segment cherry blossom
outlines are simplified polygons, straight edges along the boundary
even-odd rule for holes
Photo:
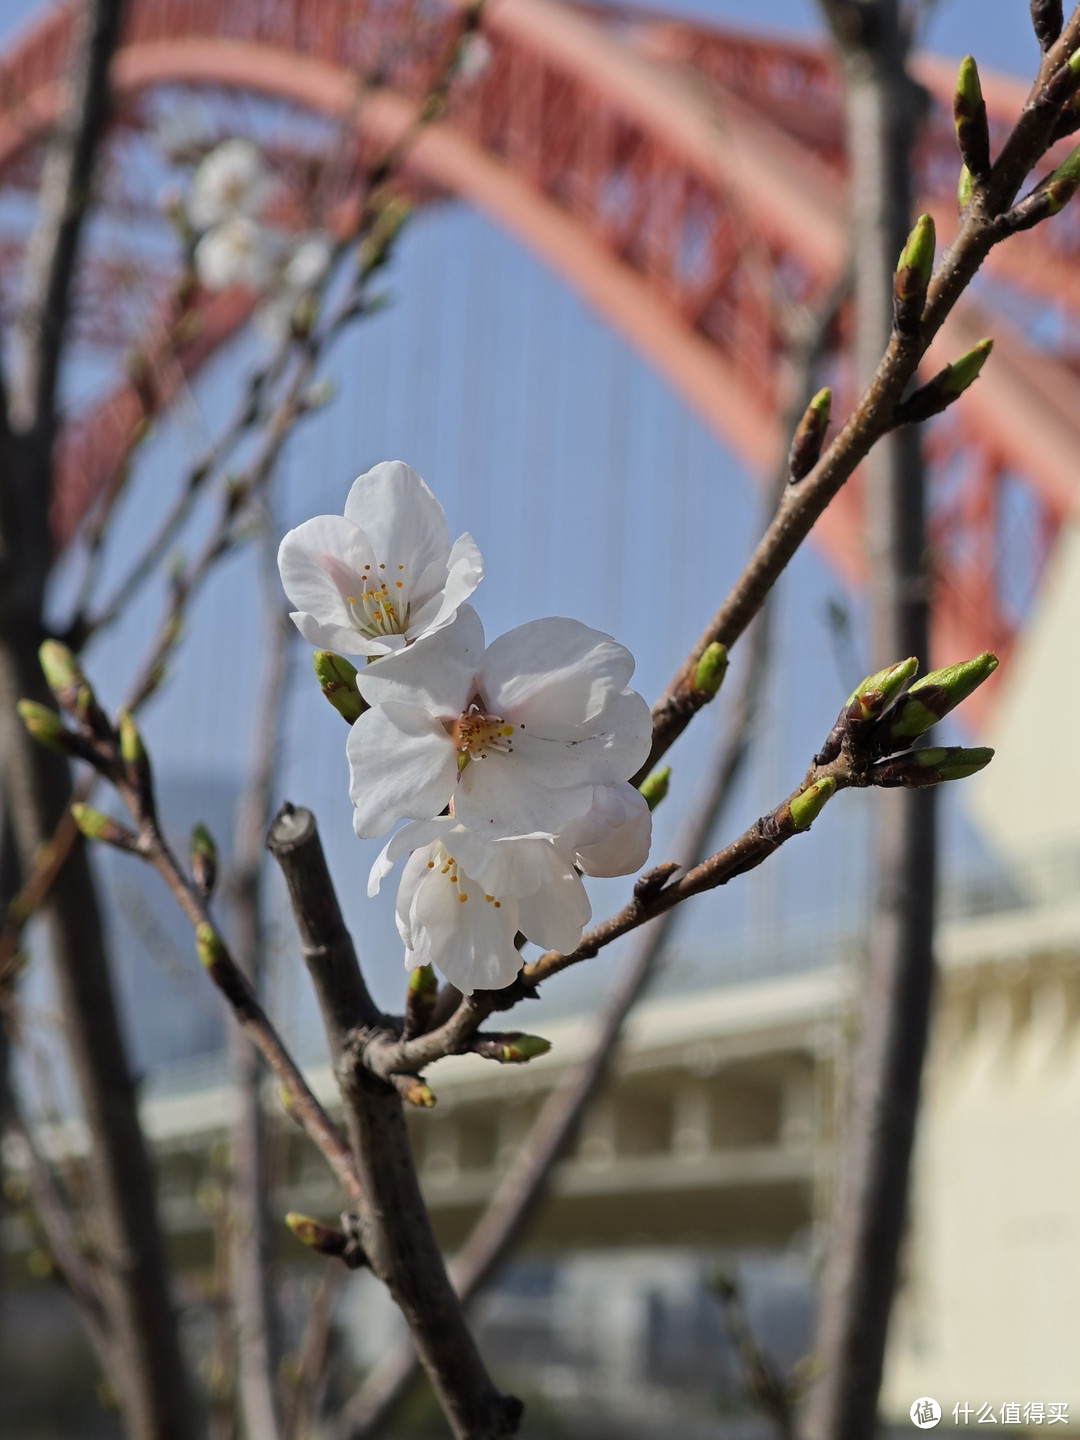
[[[188,209],[189,216],[197,231],[207,230],[225,221],[239,217],[251,219],[261,216],[271,191],[272,181],[261,152],[250,140],[234,138],[222,142],[203,159],[194,174]]]
[[[431,819],[449,806],[456,820],[479,835],[494,839],[540,832],[573,837],[575,824],[584,856],[610,831],[640,816],[639,801],[615,801],[603,788],[624,783],[648,757],[652,730],[651,714],[644,698],[626,687],[635,667],[632,655],[610,637],[569,618],[551,618],[530,622],[503,635],[485,650],[482,624],[471,607],[463,607],[442,634],[395,657],[392,663],[367,667],[358,677],[358,688],[371,707],[353,725],[347,743],[356,832],[365,838],[383,833],[401,819]]]
[[[238,215],[223,221],[202,236],[195,248],[194,259],[196,271],[202,284],[211,290],[221,290],[237,283],[261,291],[271,283],[279,263],[279,247],[273,235],[249,217]]]
[[[395,921],[406,948],[406,969],[432,963],[465,995],[478,988],[497,989],[511,984],[524,961],[514,942],[519,932],[542,947],[572,951],[592,913],[581,878],[554,837],[540,834],[493,840],[475,834],[449,817],[406,825],[386,846],[372,869],[368,889],[373,896],[397,860],[408,854],[397,897]]]
[[[451,546],[444,509],[419,475],[401,461],[383,462],[353,482],[342,516],[317,516],[285,534],[277,559],[284,589],[297,610],[291,616],[305,638],[315,646],[376,658],[391,655],[447,626],[484,575],[481,555],[470,534],[462,534]],[[440,661],[436,658],[430,662],[437,674]]]

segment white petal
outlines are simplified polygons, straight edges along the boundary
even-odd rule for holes
[[[194,252],[195,267],[201,283],[211,290],[222,290],[236,284],[259,290],[265,289],[272,281],[276,258],[276,248],[271,237],[253,220],[241,214],[224,220],[206,233],[199,241]]]
[[[592,914],[587,894],[580,878],[571,867],[565,866],[557,872],[553,866],[551,877],[541,889],[519,901],[518,927],[528,939],[546,949],[553,949],[565,953],[573,950],[579,943],[583,929]]]
[[[583,820],[571,823],[560,838],[561,843],[569,848],[584,873],[595,876],[612,876],[628,874],[640,869],[647,861],[651,843],[651,814],[643,796],[629,784],[595,786],[593,806]]]
[[[457,768],[454,746],[438,721],[419,709],[399,704],[389,704],[368,709],[351,727],[346,747],[350,768],[350,793],[354,806],[354,828],[361,837],[374,837],[388,830],[401,818],[428,819],[444,808],[451,796]]]
[[[592,802],[592,783],[551,787],[534,783],[525,767],[519,764],[516,753],[489,752],[469,763],[459,777],[454,797],[454,814],[469,829],[491,838],[528,834],[536,832],[557,833],[573,820],[586,814]]]
[[[296,247],[286,265],[283,274],[283,283],[293,291],[306,291],[321,281],[329,267],[333,253],[331,245],[327,238],[317,233],[303,239]]]
[[[553,788],[591,783],[608,784],[626,780],[645,762],[651,747],[652,721],[648,705],[640,695],[628,690],[611,698],[599,718],[582,726],[577,739],[572,741],[538,737],[527,727],[517,729],[513,741],[513,758],[523,779]]]
[[[623,691],[635,668],[631,653],[606,635],[569,618],[549,618],[530,622],[502,635],[489,646],[480,671],[481,693],[490,711],[514,722],[524,722],[530,732],[554,738],[574,739],[582,725],[600,712],[612,694]]]
[[[234,138],[221,143],[203,159],[195,172],[188,210],[193,225],[200,231],[233,216],[254,216],[260,213],[269,197],[271,182],[261,151],[250,140]]]
[[[420,707],[433,716],[456,718],[464,709],[475,691],[475,671],[484,650],[483,626],[475,610],[463,604],[451,622],[439,630],[422,638],[396,654],[365,667],[358,677],[358,688],[370,705],[392,702]]]
[[[410,580],[413,584],[433,561],[446,562],[450,551],[449,534],[443,507],[420,476],[402,461],[379,463],[354,482],[345,504],[345,516],[365,530],[380,561],[392,567],[402,564],[407,567]]]
[[[413,638],[448,624],[454,613],[475,590],[484,574],[481,552],[472,537],[466,532],[455,541],[446,564],[434,563],[428,567],[415,586],[413,591],[414,607],[410,618],[409,635]]]
[[[518,902],[511,898],[496,904],[486,901],[481,887],[459,869],[457,885],[450,885],[437,865],[418,883],[409,908],[408,927],[416,956],[426,963],[432,963],[465,995],[477,989],[500,989],[512,983],[524,962],[513,944],[518,926]]]
[[[371,547],[364,532],[344,517],[328,515],[313,518],[286,533],[279,546],[278,563],[283,587],[290,601],[300,612],[310,615],[316,624],[352,631],[354,643],[349,648],[351,653],[367,653],[362,647],[366,642],[353,625],[346,601],[349,595],[360,596],[363,590],[364,567],[374,563]]]

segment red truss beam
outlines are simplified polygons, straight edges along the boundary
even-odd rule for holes
[[[774,464],[786,384],[784,334],[793,307],[816,303],[835,278],[844,252],[842,96],[828,55],[816,48],[721,31],[639,11],[574,8],[551,0],[492,0],[483,19],[491,60],[479,75],[456,83],[445,120],[427,128],[409,152],[409,178],[422,195],[453,194],[482,209],[548,262],[653,363],[756,473]],[[352,127],[364,153],[403,134],[431,82],[455,20],[454,8],[435,9],[428,0],[276,0],[273,5],[206,0],[136,0],[114,76],[126,129],[138,129],[140,97],[163,86],[186,85],[256,96]],[[992,364],[934,441],[938,579],[936,648],[942,656],[1013,644],[1018,630],[1015,573],[1039,560],[1073,503],[1080,430],[1074,342],[1063,360],[1004,330],[995,315],[992,332],[1002,336]],[[57,540],[63,544],[127,453],[141,418],[170,401],[176,378],[190,374],[245,317],[248,300],[224,297],[208,314],[198,342],[160,360],[164,380],[151,390],[123,384],[109,402],[73,423],[63,449],[55,511]],[[14,46],[0,72],[0,174],[15,178],[56,116],[71,14],[53,11]],[[1055,310],[1065,333],[1080,313],[1080,224],[1067,214],[996,251],[990,274]],[[951,122],[952,67],[925,56],[917,66],[936,103],[917,157],[922,193],[946,234],[954,225],[957,160]],[[843,577],[857,582],[863,566],[858,487],[853,484],[832,505],[815,533]],[[936,363],[956,354],[989,327],[970,302],[946,327],[931,358]],[[987,74],[983,85],[994,129],[1003,130],[1023,102],[1021,85]],[[1008,522],[1005,490],[1022,487],[1032,518],[1030,539]],[[357,81],[378,71],[381,86],[366,91]]]

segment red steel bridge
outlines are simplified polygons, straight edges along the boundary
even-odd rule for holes
[[[641,10],[528,0],[488,0],[472,60],[453,83],[446,111],[409,146],[402,180],[421,201],[455,198],[480,209],[538,254],[640,351],[753,471],[766,475],[776,461],[789,376],[785,359],[793,318],[829,294],[845,264],[845,168],[841,85],[829,55],[815,46],[722,30]],[[55,542],[62,548],[118,476],[142,426],[251,314],[250,294],[201,296],[178,334],[168,323],[178,248],[162,227],[150,136],[157,118],[195,92],[225,134],[248,133],[267,149],[288,181],[295,222],[334,224],[363,165],[409,129],[442,64],[461,14],[451,0],[134,0],[115,69],[116,113],[101,179],[101,203],[80,277],[77,340],[105,382],[65,426],[53,512]],[[984,277],[944,330],[930,361],[943,364],[988,332],[998,344],[981,380],[931,432],[936,653],[942,658],[1014,645],[1039,576],[1072,504],[1080,460],[1080,220],[1069,211],[996,250]],[[64,101],[62,80],[73,38],[72,10],[48,8],[0,60],[0,173],[8,199],[0,215],[0,302],[10,315],[29,205],[47,137]],[[943,240],[956,228],[957,155],[950,116],[954,65],[923,55],[914,65],[933,102],[916,153],[921,206],[934,214]],[[864,567],[857,477],[821,520],[814,534],[843,578],[858,584]],[[993,132],[1007,128],[1024,99],[1021,82],[991,73],[983,81]],[[842,316],[827,370],[845,395]]]

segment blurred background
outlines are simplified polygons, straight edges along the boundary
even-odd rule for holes
[[[569,614],[616,636],[637,657],[636,688],[658,696],[742,566],[760,527],[785,381],[780,314],[814,306],[843,267],[843,104],[815,4],[687,3],[663,9],[551,5],[551,31],[507,30],[479,50],[449,121],[493,172],[438,156],[412,178],[417,206],[380,281],[384,305],[348,331],[319,368],[326,401],[296,429],[275,470],[266,506],[277,534],[315,514],[340,512],[352,479],[383,458],[406,459],[446,505],[452,535],[471,530],[487,563],[476,601],[489,638],[538,615]],[[906,1430],[910,1402],[1071,1405],[1078,1429],[1080,1113],[1079,769],[1073,760],[1080,561],[1071,516],[1079,443],[1076,222],[1066,213],[977,285],[965,322],[1001,338],[1003,386],[931,429],[937,664],[993,647],[1006,662],[959,739],[998,747],[986,775],[943,794],[939,999],[884,1408]],[[806,1354],[872,878],[869,797],[843,794],[802,841],[735,885],[689,904],[527,1243],[482,1299],[478,1323],[495,1371],[530,1403],[525,1435],[755,1437],[772,1433],[750,1406],[714,1282],[718,1267],[737,1278],[749,1319],[783,1370]],[[163,78],[128,95],[108,147],[63,399],[76,427],[101,414],[153,321],[178,244],[160,199],[189,185],[191,166],[162,138],[183,130],[197,150],[235,134],[254,138],[296,194],[337,143],[341,125],[295,95],[227,83],[209,72]],[[215,1170],[233,1108],[221,1007],[194,960],[187,927],[156,877],[114,853],[97,857],[127,1030],[194,1347],[208,1322]],[[252,751],[259,677],[277,607],[257,538],[228,555],[194,597],[166,682],[142,715],[167,827],[180,843],[199,819],[228,847]],[[722,834],[733,835],[791,790],[869,661],[858,498],[790,566],[779,587],[767,693]],[[620,945],[552,982],[521,1022],[554,1042],[550,1054],[511,1075],[470,1056],[432,1071],[439,1108],[413,1117],[423,1179],[443,1239],[459,1244],[544,1096],[587,1043],[587,1021],[621,965]],[[368,901],[365,878],[379,846],[352,835],[343,727],[314,684],[307,644],[291,647],[276,796],[313,809],[375,999],[399,1010],[405,981],[390,892]],[[0,1223],[5,1258],[0,1430],[20,1439],[118,1434],[64,1295],[45,1278],[27,1225],[12,1210]],[[138,447],[95,565],[98,595],[119,584],[272,346],[250,325],[221,337]],[[1013,114],[1039,56],[1025,7],[1006,0],[943,0],[923,7],[916,73],[934,98],[918,157],[919,202],[956,225],[948,100],[957,55],[976,53],[994,126]],[[21,988],[28,1029],[15,1068],[58,1152],[79,1154],[80,1138],[45,966],[30,962]],[[320,1029],[282,889],[268,877],[268,1006],[322,1091],[330,1086]],[[84,652],[103,704],[121,703],[167,609],[165,568]],[[332,1383],[342,1393],[397,1337],[397,1317],[370,1277],[350,1276],[337,1298]],[[9,145],[0,204],[0,299],[11,316],[40,157]],[[657,813],[653,859],[663,860],[715,746],[717,722],[707,710],[672,752],[671,795]],[[333,1212],[333,1187],[292,1131],[274,1137],[273,1208]],[[89,548],[73,521],[49,599],[61,628],[81,595]],[[287,1328],[298,1329],[313,1275],[284,1236],[276,1266]],[[9,0],[0,43],[14,55],[54,11]],[[417,29],[383,9],[389,86],[405,75]],[[190,557],[216,522],[217,492],[198,496],[174,549]],[[609,149],[568,159],[565,129],[601,115]],[[98,437],[85,428],[68,464],[71,493],[91,488]],[[523,136],[506,97],[533,84],[536,126]],[[597,917],[623,903],[625,880],[591,884]],[[848,397],[841,322],[823,372]],[[397,1434],[443,1433],[418,1401]],[[169,12],[163,0],[136,0],[136,13]]]

